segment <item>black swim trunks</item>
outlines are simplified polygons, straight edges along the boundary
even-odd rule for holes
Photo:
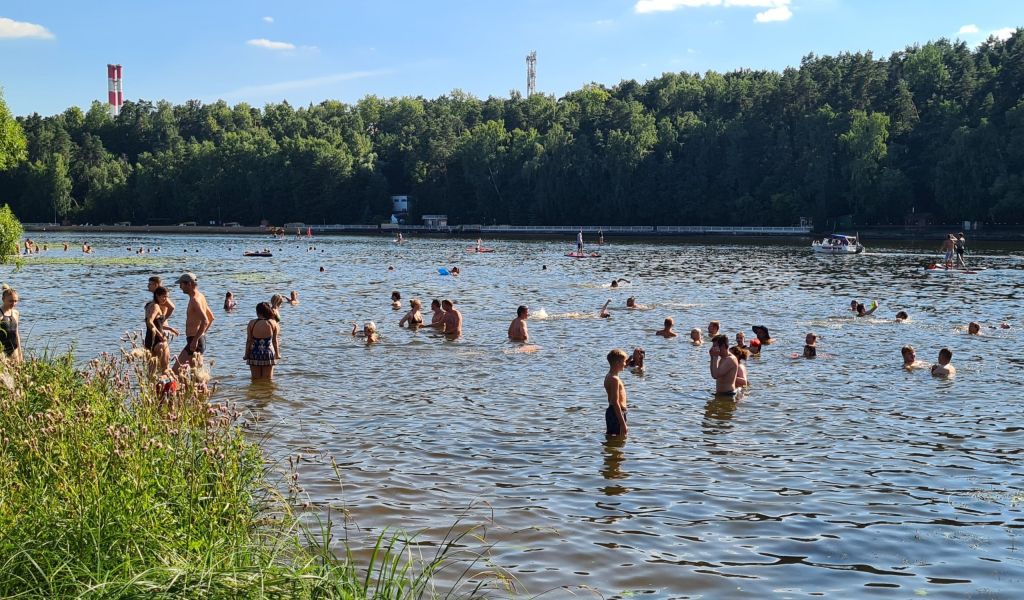
[[[623,435],[619,428],[619,424],[614,410],[610,406],[607,407],[605,412],[606,428],[606,435]],[[628,422],[628,410],[623,410],[622,412],[624,420]]]
[[[187,336],[187,341],[185,349],[191,354],[201,354],[205,353],[206,347],[206,340],[205,335],[199,336],[196,346],[196,351],[191,351],[192,343],[196,336]]]

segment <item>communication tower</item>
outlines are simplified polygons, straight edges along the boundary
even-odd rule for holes
[[[118,116],[123,103],[122,76],[122,65],[118,64],[107,64],[108,86],[108,103],[110,110],[112,116]]]
[[[527,70],[527,97],[533,96],[536,92],[536,51],[532,51],[526,56]]]

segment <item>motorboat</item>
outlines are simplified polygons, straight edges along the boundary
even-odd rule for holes
[[[822,239],[813,241],[811,245],[813,251],[825,254],[856,254],[861,253],[865,250],[863,246],[859,241],[859,236],[856,235],[852,236],[837,234],[830,234]]]

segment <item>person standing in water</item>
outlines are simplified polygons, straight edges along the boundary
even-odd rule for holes
[[[947,270],[953,267],[953,259],[956,243],[954,234],[949,234],[942,244],[941,249],[944,253],[944,265]]]
[[[186,335],[186,344],[179,354],[176,368],[177,372],[185,365],[195,368],[196,356],[201,357],[206,348],[206,339],[205,335],[214,321],[215,317],[208,305],[205,295],[198,290],[198,283],[195,274],[188,272],[180,276],[177,280],[180,289],[190,298],[186,311],[185,331]]]
[[[160,276],[151,276],[148,280],[148,286],[147,288],[150,293],[154,293],[156,289],[162,286],[162,281]],[[167,303],[164,309],[165,316],[165,321],[169,319],[175,310],[175,306],[168,295]]]
[[[442,301],[441,306],[444,311],[444,315],[442,321],[443,333],[451,339],[457,338],[461,336],[463,319],[461,314],[454,306],[453,301],[446,299]]]
[[[410,299],[410,309],[402,318],[399,322],[399,327],[403,327],[407,324],[410,329],[414,329],[424,324],[421,312],[422,304],[420,300],[416,298]]]
[[[0,341],[5,355],[10,362],[18,363],[22,362],[23,358],[19,329],[20,319],[20,313],[16,307],[19,301],[18,293],[12,288],[4,284],[2,295],[2,311],[0,311]]]
[[[245,351],[243,358],[250,367],[252,380],[272,380],[274,367],[280,358],[279,335],[279,325],[274,319],[270,304],[266,302],[262,302],[256,305],[257,318],[250,321],[247,326],[247,337]]]
[[[609,364],[609,370],[604,379],[604,388],[607,394],[608,405],[605,412],[606,436],[628,436],[627,416],[628,406],[626,391],[622,380],[618,375],[624,370],[627,359],[626,353],[620,349],[614,349],[606,356]]]
[[[145,304],[145,318],[146,332],[142,346],[150,352],[154,373],[162,373],[167,370],[170,360],[169,344],[165,331],[178,335],[178,331],[167,325],[166,321],[169,314],[169,306],[168,290],[162,286],[158,286],[153,292],[153,300]]]
[[[729,352],[729,341],[727,336],[723,334],[717,334],[711,340],[711,347],[709,351],[710,361],[710,373],[716,383],[715,393],[719,396],[730,396],[734,397],[738,395],[736,384],[738,369],[738,359]]]
[[[583,250],[584,246],[583,241],[583,233],[581,228],[577,235],[577,253],[581,255],[583,254]]]
[[[524,342],[528,342],[528,334],[527,321],[529,314],[528,306],[522,305],[517,308],[517,316],[511,323],[508,329],[508,337],[511,341]]]
[[[955,376],[956,372],[955,367],[951,364],[952,352],[949,348],[942,348],[939,353],[938,358],[938,363],[932,366],[930,371],[933,376],[949,378]]]

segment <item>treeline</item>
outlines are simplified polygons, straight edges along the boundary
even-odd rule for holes
[[[696,224],[789,225],[811,216],[820,227],[848,214],[855,225],[902,224],[908,212],[933,214],[938,222],[980,221],[1011,224],[1024,223],[1024,40],[1023,29],[1004,42],[993,38],[975,48],[945,40],[907,48],[881,60],[868,53],[804,57],[799,69],[667,74],[642,84],[628,79],[611,88],[593,84],[559,98],[542,95],[479,99],[458,91],[435,99],[367,97],[352,105],[331,100],[299,109],[285,103],[256,108],[246,104],[126,102],[120,115],[111,119],[104,104],[94,103],[87,113],[73,107],[58,115],[18,117],[27,141],[27,159],[0,175],[0,202],[9,202],[22,221],[143,222],[195,221],[377,223],[389,216],[391,194],[411,194],[413,214],[444,213],[455,223],[562,224]]]

